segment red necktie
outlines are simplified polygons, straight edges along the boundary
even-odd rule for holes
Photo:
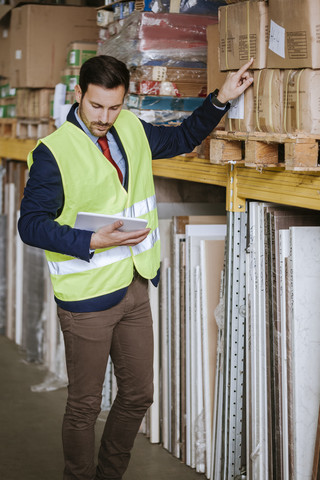
[[[99,145],[101,146],[103,155],[109,160],[112,165],[116,168],[121,185],[122,183],[123,177],[122,173],[120,169],[114,160],[112,159],[106,136],[102,137],[101,136],[98,140]]]

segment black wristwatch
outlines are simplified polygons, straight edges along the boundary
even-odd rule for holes
[[[211,100],[212,104],[217,107],[220,108],[224,108],[228,103],[229,102],[224,103],[220,102],[217,98],[217,97],[219,93],[219,89],[217,89],[212,93]]]

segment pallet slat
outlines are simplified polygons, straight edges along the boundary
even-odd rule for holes
[[[28,138],[35,138],[33,139],[41,138],[50,134],[55,130],[54,121],[50,119],[42,120],[44,119],[22,119],[18,118],[17,121],[17,130],[16,134],[17,138],[23,139]]]
[[[11,118],[1,118],[0,121],[0,136],[4,138],[14,138],[16,137],[17,119]]]
[[[307,171],[320,171],[319,160],[319,148],[320,136],[308,135],[304,133],[290,134],[272,134],[261,132],[248,133],[236,132],[215,131],[211,134],[210,145],[210,162],[216,164],[225,164],[231,162],[236,162],[244,161],[245,166],[250,167],[276,167],[283,166],[286,170]]]

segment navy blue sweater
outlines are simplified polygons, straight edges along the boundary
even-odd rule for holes
[[[33,161],[21,205],[18,226],[19,233],[23,242],[32,246],[78,258],[89,262],[91,257],[90,250],[90,243],[92,232],[72,228],[66,225],[60,225],[53,220],[60,214],[64,204],[64,194],[60,172],[54,157],[50,151],[44,144],[40,144],[33,152]],[[141,120],[149,143],[153,159],[168,158],[190,152],[206,138],[219,122],[227,109],[221,110],[212,105],[209,95],[200,107],[195,110],[180,126],[173,127],[161,126],[155,126]],[[126,293],[126,288],[114,293],[92,299],[75,302],[62,302],[56,298],[56,302],[64,309],[75,312],[101,311],[111,307],[118,303]],[[78,104],[74,104],[68,115],[67,120],[81,128],[75,117],[75,110]],[[126,155],[113,126],[111,130],[126,162]],[[159,279],[159,273],[152,283],[157,284]],[[125,189],[128,183],[128,177],[125,181]]]

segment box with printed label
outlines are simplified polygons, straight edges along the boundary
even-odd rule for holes
[[[246,1],[225,6],[219,8],[219,24],[220,42],[219,46],[220,66],[220,70],[237,70],[252,57],[254,58],[253,69],[259,69],[266,68],[266,59],[268,40],[268,7],[266,3],[262,1],[254,2]]]
[[[0,118],[7,118],[7,106],[2,104],[0,100]]]
[[[301,132],[320,135],[320,70],[304,69],[299,70],[284,70],[283,84],[284,98],[284,133],[290,133]]]
[[[319,0],[269,0],[269,13],[270,29],[267,57],[267,64],[268,68],[292,68],[296,69],[303,68],[320,68],[320,4]]]
[[[84,62],[90,58],[96,56],[97,50],[97,42],[72,42],[68,45],[67,52],[67,66],[72,68],[73,67],[81,67]]]
[[[13,87],[30,88],[52,88],[59,82],[61,70],[65,67],[67,45],[73,41],[87,41],[92,42],[97,40],[99,28],[96,23],[96,8],[54,5],[26,4],[13,9],[11,13],[11,29],[14,34],[11,39],[10,46],[10,81]]]
[[[66,91],[69,92],[73,92],[75,87],[79,82],[80,68],[67,68],[62,71],[61,79],[61,83],[65,84],[67,88]]]
[[[207,83],[208,93],[213,92],[216,88],[220,88],[223,84],[226,78],[227,74],[226,72],[221,72],[219,68],[219,27],[217,24],[213,25],[208,25],[207,30],[207,40],[208,44],[207,57]]]
[[[0,5],[0,76],[5,77],[9,77],[10,53],[9,55],[10,49],[10,39],[11,35],[10,24],[10,16],[11,16],[10,12],[12,7],[8,5]]]
[[[236,99],[230,102],[231,106],[226,116],[225,123],[225,130],[227,131],[254,132],[254,97],[253,84],[251,86],[247,88],[243,94],[242,94]]]
[[[17,94],[16,109],[17,117],[35,119],[44,119],[49,118],[50,114],[50,98],[54,91],[53,89],[23,89],[17,89]]]

